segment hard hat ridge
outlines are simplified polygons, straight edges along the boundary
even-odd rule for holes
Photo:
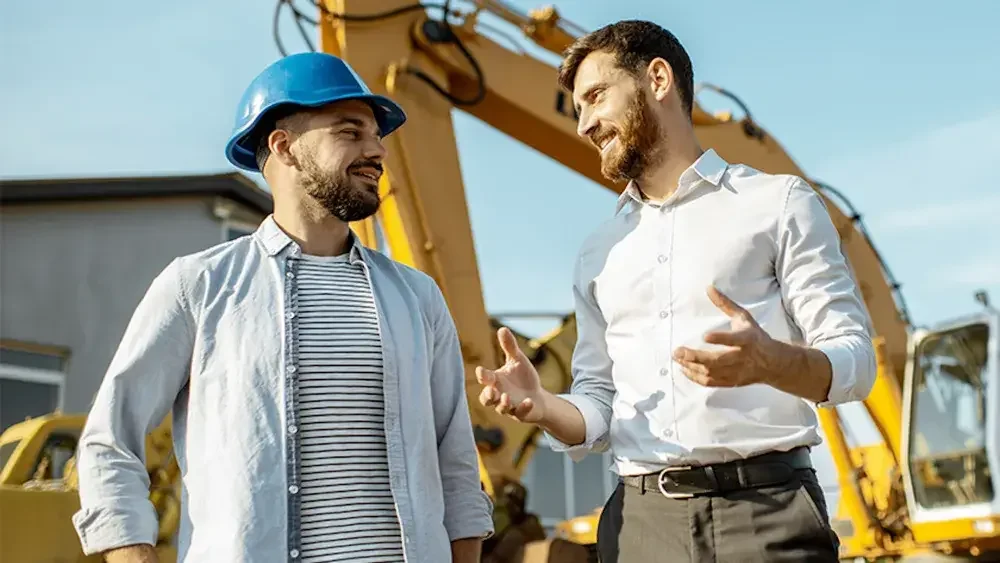
[[[272,116],[278,111],[299,107],[318,107],[337,101],[354,99],[367,102],[372,108],[382,136],[389,135],[405,122],[406,116],[401,107],[387,97],[374,94],[352,68],[340,58],[326,53],[307,52],[289,55],[272,63],[253,79],[244,92],[239,102],[233,129],[225,149],[227,159],[235,166],[248,171],[259,171],[256,158],[257,128],[273,122]]]

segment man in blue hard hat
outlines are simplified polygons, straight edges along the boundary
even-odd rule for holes
[[[142,439],[172,408],[176,454],[183,476],[182,517],[177,538],[178,561],[276,562],[283,561],[479,562],[482,540],[492,534],[492,505],[480,485],[477,457],[464,386],[464,369],[456,330],[440,289],[430,277],[360,245],[347,223],[371,216],[379,207],[378,185],[386,152],[381,140],[405,123],[405,112],[389,99],[373,94],[343,60],[327,54],[307,53],[282,58],[258,75],[244,93],[226,155],[235,167],[262,173],[273,193],[274,209],[255,233],[173,261],[157,277],[138,306],[100,388],[81,439],[78,458],[81,508],[73,519],[86,554],[105,553],[111,561],[150,561],[157,532],[156,515],[150,502]]]

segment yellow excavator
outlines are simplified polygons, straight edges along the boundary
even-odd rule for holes
[[[351,226],[364,243],[430,274],[441,287],[457,324],[466,365],[468,398],[478,446],[483,487],[495,501],[496,536],[485,546],[484,563],[582,563],[592,560],[599,511],[559,524],[554,537],[542,538],[523,513],[523,487],[517,486],[537,444],[538,429],[512,421],[478,405],[474,366],[497,365],[502,357],[494,335],[501,322],[486,313],[453,130],[452,109],[460,109],[617,194],[623,189],[600,176],[598,154],[575,134],[576,122],[570,96],[556,85],[556,68],[525,53],[500,45],[492,20],[512,25],[540,48],[559,55],[581,32],[548,6],[525,15],[497,0],[468,0],[460,10],[449,2],[420,4],[399,0],[325,0],[304,11],[287,0],[277,1],[275,23],[282,9],[291,11],[305,41],[313,46],[302,22],[319,26],[319,49],[345,58],[374,91],[393,97],[408,111],[408,125],[387,139],[389,152],[380,191],[384,202],[377,216]],[[898,287],[865,232],[859,215],[839,192],[809,178],[732,93],[710,85],[701,85],[732,99],[745,115],[738,119],[727,113],[710,114],[697,103],[692,115],[701,146],[715,149],[723,158],[773,173],[795,174],[810,180],[825,200],[857,279],[875,329],[879,371],[875,387],[864,404],[883,441],[874,445],[849,446],[837,409],[820,409],[820,420],[837,469],[842,498],[832,520],[842,542],[842,561],[984,561],[1000,552],[1000,499],[996,495],[1000,465],[1000,381],[1000,316],[981,296],[982,311],[933,330],[916,330],[910,323]],[[69,516],[79,507],[71,456],[84,416],[55,414],[12,426],[0,438],[0,561],[84,561]],[[147,440],[151,496],[160,513],[161,562],[174,561],[171,540],[177,523],[179,477],[172,455],[168,419]],[[536,365],[548,390],[562,393],[571,383],[570,359],[577,335],[571,313],[550,334],[534,339],[518,334],[519,344]]]

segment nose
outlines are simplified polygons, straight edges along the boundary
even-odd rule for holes
[[[381,162],[385,158],[387,151],[380,137],[371,137],[369,141],[365,145],[363,153],[365,158]]]
[[[598,126],[597,120],[593,113],[589,108],[585,107],[580,111],[577,129],[577,133],[580,137],[585,138],[591,137],[596,130]]]

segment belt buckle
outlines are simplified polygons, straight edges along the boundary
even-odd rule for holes
[[[667,473],[682,471],[693,469],[693,466],[678,466],[674,467],[669,467],[665,468],[659,472],[657,480],[657,486],[659,490],[665,497],[674,499],[687,498],[692,498],[696,495],[692,493],[678,493],[666,491],[664,486],[665,482],[665,477]]]

